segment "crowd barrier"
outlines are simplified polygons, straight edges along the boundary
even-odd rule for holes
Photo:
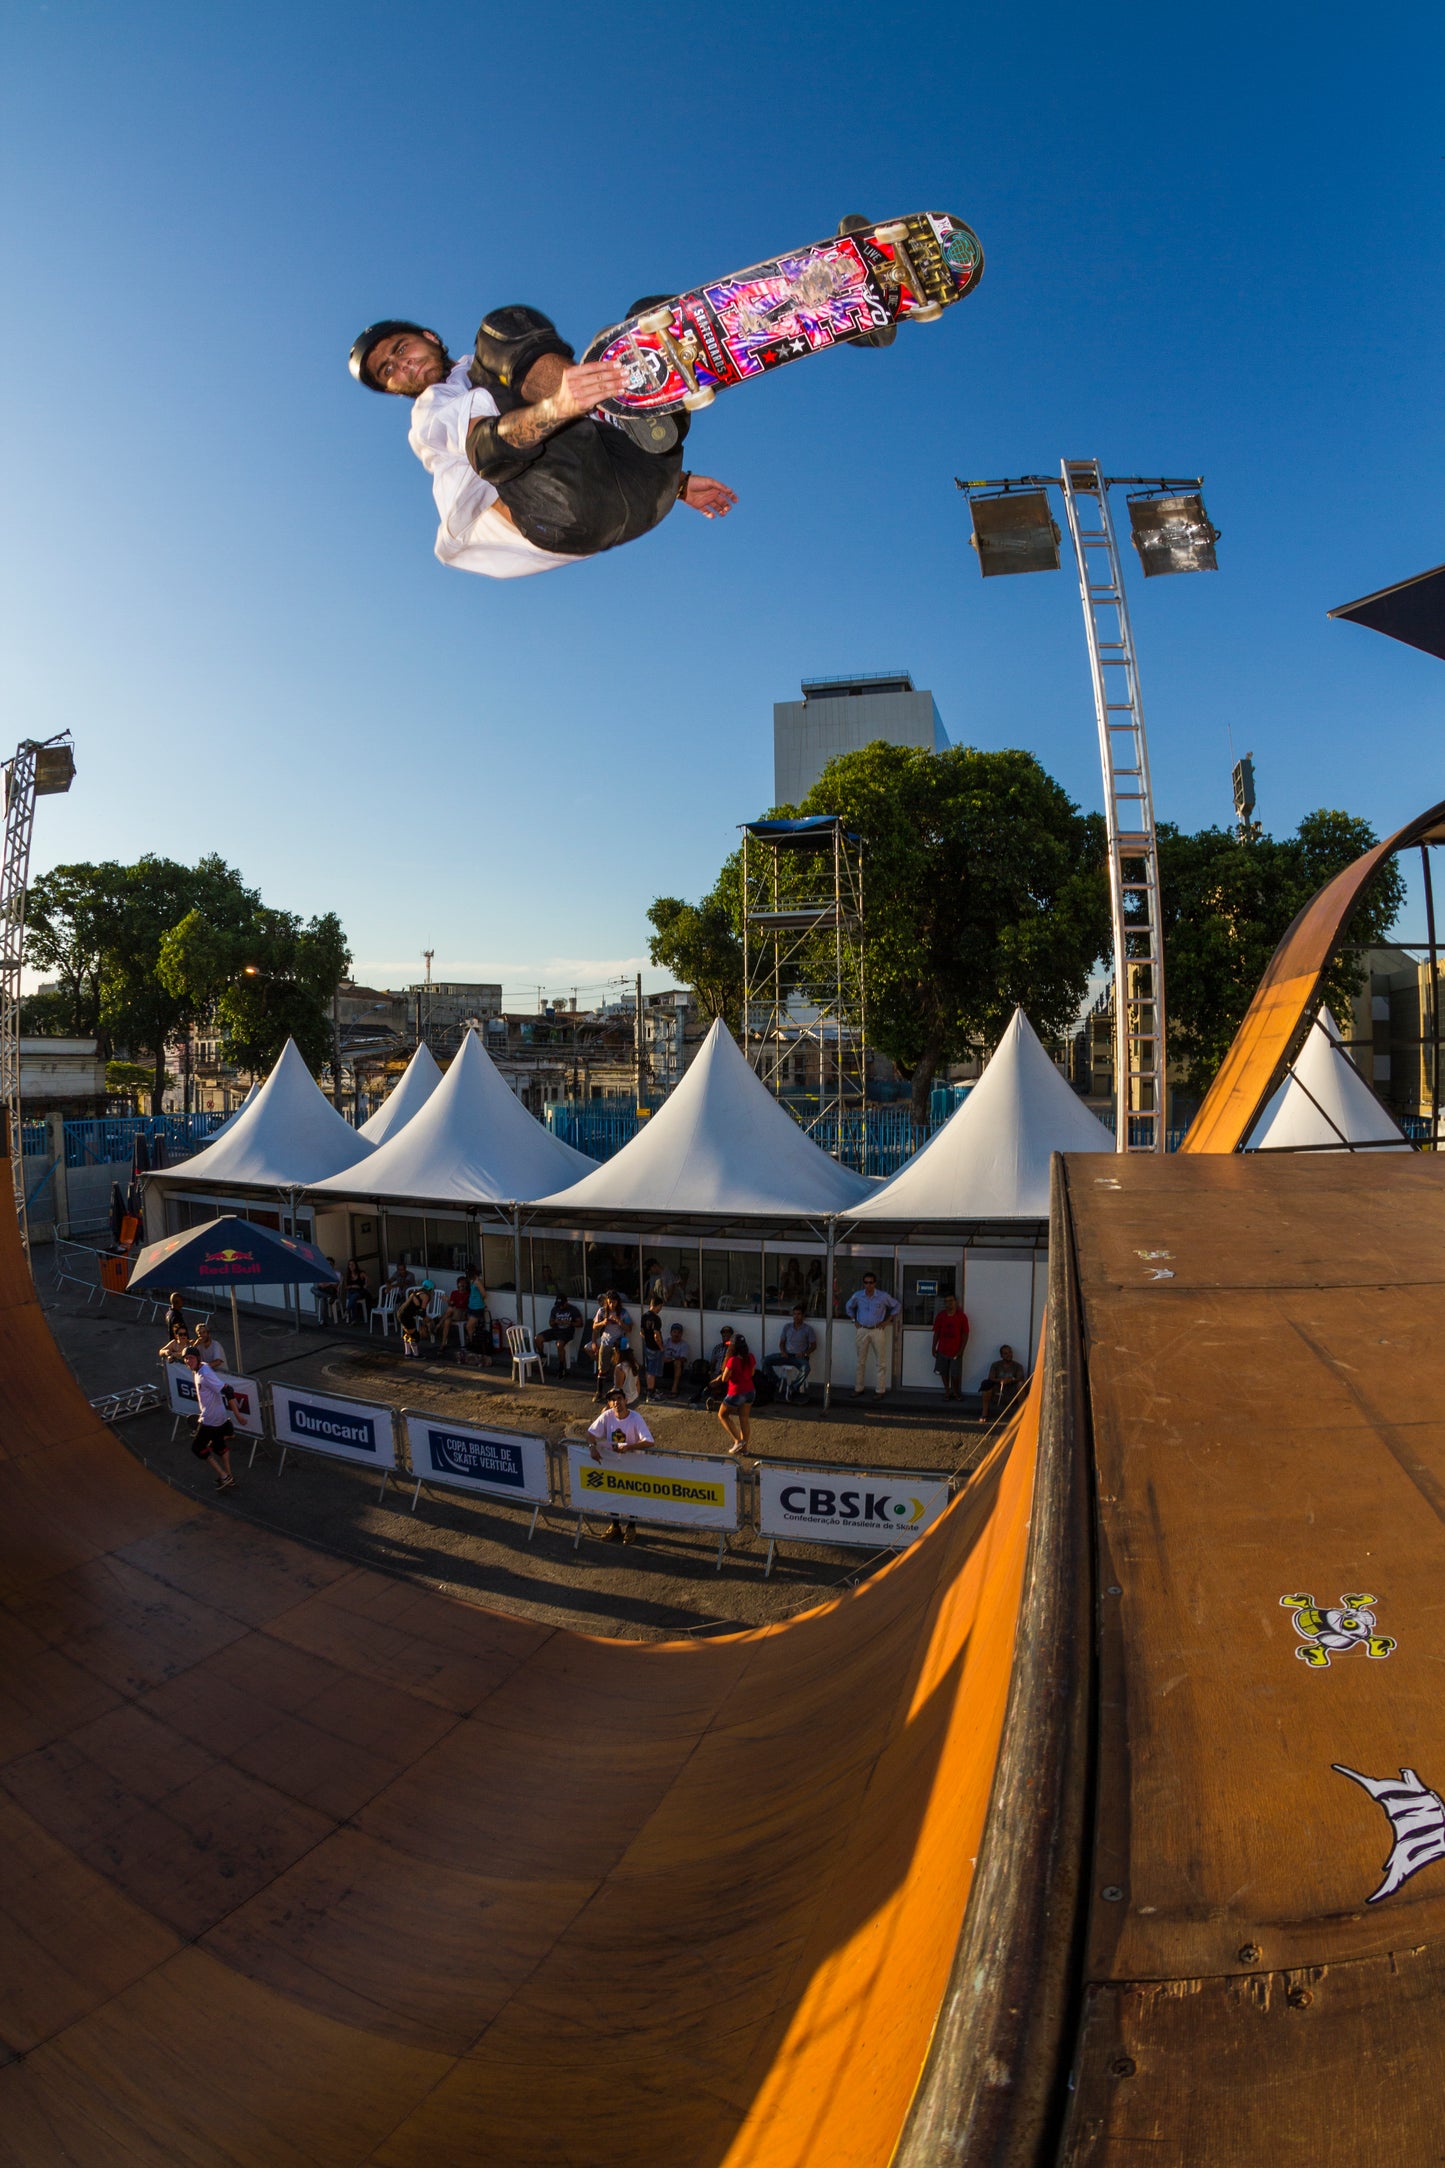
[[[262,1441],[279,1446],[278,1476],[292,1451],[308,1451],[380,1472],[379,1500],[393,1477],[413,1484],[411,1511],[415,1513],[424,1486],[457,1490],[530,1511],[529,1541],[545,1509],[575,1517],[573,1548],[578,1548],[589,1515],[716,1532],[719,1571],[730,1535],[758,1536],[769,1544],[764,1574],[770,1574],[780,1540],[880,1551],[903,1549],[934,1523],[963,1479],[931,1473],[757,1461],[746,1469],[732,1455],[678,1454],[664,1449],[593,1454],[588,1439],[569,1436],[550,1438],[448,1419],[439,1413],[344,1398],[303,1386],[263,1382],[221,1372],[232,1393],[231,1419],[238,1434],[251,1440],[251,1463]],[[185,1365],[166,1365],[167,1396],[175,1431],[198,1411],[193,1375]]]

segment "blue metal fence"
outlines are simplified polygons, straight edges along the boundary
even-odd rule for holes
[[[136,1137],[143,1134],[149,1145],[162,1136],[170,1162],[189,1156],[210,1138],[228,1117],[217,1111],[186,1114],[65,1120],[64,1132],[66,1168],[72,1169],[131,1161]]]

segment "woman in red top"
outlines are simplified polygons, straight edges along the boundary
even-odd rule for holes
[[[727,1389],[726,1396],[718,1410],[718,1419],[733,1440],[729,1450],[734,1456],[747,1452],[750,1436],[750,1410],[755,1398],[754,1384],[756,1365],[743,1336],[734,1334],[729,1353],[723,1364],[721,1374]],[[739,1427],[734,1431],[732,1418]]]

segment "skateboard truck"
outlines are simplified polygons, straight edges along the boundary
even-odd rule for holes
[[[892,245],[894,268],[900,273],[916,304],[910,315],[912,321],[923,323],[936,321],[943,313],[942,304],[930,299],[909,250],[907,225],[903,222],[877,226],[874,230],[876,239]]]
[[[658,336],[661,348],[671,366],[682,378],[689,389],[683,403],[686,410],[695,411],[712,403],[716,395],[714,388],[699,386],[695,371],[678,346],[671,333],[671,308],[657,308],[638,318],[635,330]]]

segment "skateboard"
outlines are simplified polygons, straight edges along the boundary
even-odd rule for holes
[[[977,287],[983,271],[983,251],[971,228],[949,214],[926,212],[867,226],[806,246],[678,296],[597,335],[582,359],[617,361],[627,373],[627,387],[602,409],[617,415],[656,415],[705,407],[721,390],[812,354],[903,322],[930,322]]]

